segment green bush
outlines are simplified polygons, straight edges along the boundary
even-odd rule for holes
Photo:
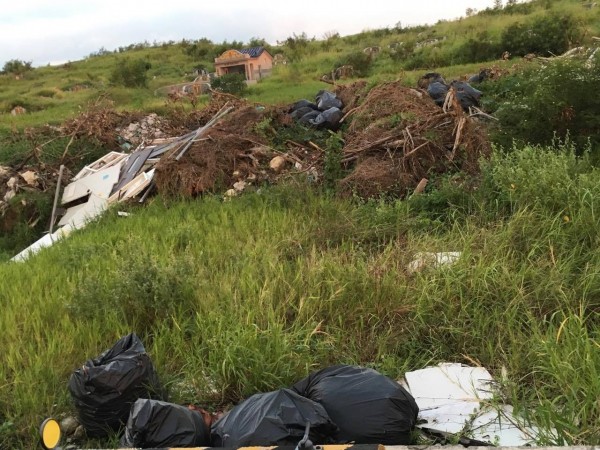
[[[372,61],[372,57],[368,55],[361,51],[355,51],[349,53],[338,59],[335,65],[334,69],[341,66],[348,65],[352,66],[354,70],[354,73],[356,76],[363,77],[367,76],[371,67]]]
[[[132,60],[127,58],[119,61],[111,73],[110,80],[112,85],[118,85],[126,87],[147,87],[147,71],[151,68],[151,64],[147,60],[139,59]]]
[[[219,77],[212,82],[212,88],[223,92],[228,93],[235,95],[242,95],[246,92],[247,86],[245,82],[245,77],[243,74],[232,73],[226,74]]]
[[[568,135],[579,148],[585,148],[590,142],[594,151],[600,144],[600,97],[595,93],[600,92],[600,65],[596,59],[591,65],[581,61],[557,60],[546,66],[505,77],[493,83],[484,83],[481,87],[485,92],[485,105],[499,120],[499,125],[492,133],[492,138],[496,144],[511,148],[513,140],[536,144],[551,144],[555,137],[565,140]]]
[[[453,56],[453,62],[456,64],[464,64],[495,60],[501,55],[501,48],[500,43],[490,37],[488,31],[483,31],[475,38],[470,38],[458,47]]]
[[[20,75],[28,71],[32,70],[32,62],[28,62],[16,59],[14,59],[6,62],[3,67],[2,73],[9,74]]]
[[[516,23],[506,28],[502,35],[501,42],[502,49],[510,52],[514,55],[518,55],[522,56],[529,53],[533,53],[546,56],[552,54],[556,55],[561,54],[568,50],[571,45],[578,42],[582,36],[582,32],[579,25],[571,15],[548,14],[524,23]]]

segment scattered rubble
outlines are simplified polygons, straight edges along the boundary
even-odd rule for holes
[[[165,126],[162,119],[154,112],[138,121],[132,122],[126,127],[120,128],[116,128],[116,132],[118,132],[122,139],[134,145],[138,145],[144,142],[148,142],[158,138],[162,138],[166,136],[162,130]]]

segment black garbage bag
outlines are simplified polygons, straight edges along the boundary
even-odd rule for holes
[[[329,92],[330,91],[320,90],[316,96],[317,106],[320,111],[325,111],[331,108],[337,108],[342,109],[343,105],[342,101],[337,98],[335,93]]]
[[[138,399],[132,406],[123,437],[121,439],[121,446],[132,448],[155,448],[171,446],[186,447],[210,446],[210,431],[199,412],[191,410],[183,406],[173,404],[156,400],[146,399]]]
[[[436,72],[430,72],[425,74],[418,80],[417,84],[418,88],[427,89],[430,84],[437,82],[445,85],[447,84],[445,80],[442,75]]]
[[[317,105],[316,104],[305,99],[302,99],[295,103],[291,106],[289,111],[292,112],[298,110],[298,109],[308,107],[312,109],[318,109]]]
[[[429,84],[427,88],[427,92],[429,95],[435,102],[439,106],[443,106],[445,99],[449,89],[448,86],[438,81],[436,81]]]
[[[295,384],[292,389],[302,395],[323,405],[331,418],[340,428],[335,437],[337,443],[377,444],[404,445],[410,443],[410,436],[417,419],[418,407],[414,399],[400,384],[372,369],[353,366],[340,365],[327,368],[311,374],[306,378]]]
[[[311,125],[310,121],[318,117],[321,113],[321,112],[317,110],[313,110],[309,112],[308,112],[301,117],[298,122],[301,124],[306,125]]]
[[[465,111],[474,106],[479,108],[480,104],[480,99],[482,95],[482,92],[474,88],[469,84],[465,82],[458,81],[454,81],[450,84],[456,90],[456,94],[459,101],[462,107]]]
[[[342,119],[343,115],[342,111],[337,107],[333,107],[328,109],[309,121],[310,124],[318,128],[322,128],[332,130],[336,130],[339,126],[340,120]]]
[[[468,79],[468,83],[475,84],[480,83],[487,80],[489,76],[489,70],[487,69],[483,69],[477,74],[473,75]]]
[[[329,443],[337,428],[321,405],[301,396],[289,389],[281,389],[277,391],[254,395],[232,409],[229,413],[213,424],[211,431],[212,445],[218,447],[262,446],[283,445],[296,445],[303,437],[307,421],[311,424],[309,437],[313,443]]]
[[[89,437],[104,437],[111,431],[117,431],[127,420],[132,405],[138,398],[153,398],[166,399],[151,361],[139,337],[133,333],[122,338],[110,349],[106,351],[96,358],[88,361],[80,368],[75,370],[70,378],[68,387],[81,423],[84,427]]]
[[[304,106],[293,111],[290,115],[292,119],[298,120],[308,113],[315,112],[318,114],[321,112],[308,106]]]

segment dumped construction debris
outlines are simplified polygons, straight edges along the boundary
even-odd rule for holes
[[[458,170],[473,174],[478,171],[478,159],[489,154],[490,146],[482,125],[461,106],[461,92],[451,85],[439,107],[424,89],[414,89],[403,86],[400,81],[385,83],[368,90],[365,81],[336,87],[336,92],[318,91],[314,102],[303,100],[289,107],[263,107],[223,93],[214,93],[206,108],[191,113],[180,124],[162,120],[158,116],[128,115],[97,105],[66,124],[63,129],[72,136],[91,136],[124,151],[112,151],[80,171],[65,188],[61,203],[66,212],[58,224],[59,228],[41,239],[12,259],[21,261],[103,213],[111,204],[139,197],[143,201],[154,189],[163,195],[192,197],[212,193],[234,196],[249,188],[274,183],[292,176],[301,176],[313,182],[321,180],[335,150],[315,144],[310,138],[282,140],[281,135],[290,136],[300,117],[295,112],[306,109],[311,117],[303,123],[313,131],[343,128],[338,135],[344,144],[336,161],[338,172],[345,175],[337,181],[340,195],[366,198],[385,196],[401,197],[424,189],[423,180],[430,176]],[[39,183],[36,173],[25,172],[21,176],[23,184]],[[190,133],[186,121],[204,124]],[[183,133],[176,137],[159,137],[176,133]],[[125,153],[135,145],[135,151]]]

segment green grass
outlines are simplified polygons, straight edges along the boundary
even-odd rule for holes
[[[0,403],[5,425],[0,434],[10,448],[32,448],[36,428],[44,417],[72,411],[66,387],[71,371],[130,331],[139,333],[174,401],[212,406],[238,401],[254,393],[287,386],[314,368],[340,363],[357,363],[374,367],[393,377],[440,361],[479,362],[498,377],[505,366],[510,380],[503,391],[506,399],[544,429],[556,428],[558,436],[540,443],[599,444],[600,350],[600,272],[597,170],[568,153],[527,148],[508,155],[499,154],[484,168],[482,188],[472,194],[455,179],[439,180],[437,189],[407,201],[356,203],[321,195],[299,184],[268,189],[225,202],[214,196],[195,201],[169,202],[157,197],[145,208],[132,208],[130,217],[120,218],[113,209],[103,219],[22,264],[0,264],[2,314],[0,318]],[[463,251],[457,265],[410,276],[405,268],[417,251]],[[88,445],[117,445],[115,439]]]
[[[130,207],[131,217],[119,218],[114,210],[79,233],[19,265],[6,262],[36,232],[25,224],[10,236],[0,236],[0,349],[0,447],[29,449],[35,445],[37,427],[46,416],[73,413],[66,386],[70,372],[129,332],[140,334],[174,402],[198,403],[211,407],[236,402],[256,392],[290,385],[313,369],[337,363],[356,363],[372,366],[393,377],[440,361],[479,362],[499,377],[505,367],[511,380],[503,388],[503,398],[546,431],[554,427],[557,435],[543,438],[540,443],[600,445],[600,265],[599,174],[586,155],[577,159],[568,144],[559,149],[516,148],[507,153],[496,152],[475,184],[463,176],[432,179],[426,194],[403,201],[358,202],[326,196],[300,183],[266,189],[225,202],[216,196],[182,202],[156,198],[143,208]],[[17,163],[32,147],[23,129],[61,122],[101,95],[107,95],[119,110],[167,111],[163,99],[152,94],[160,86],[187,81],[196,61],[178,43],[93,57],[58,67],[37,68],[20,80],[0,74],[0,163]],[[383,46],[367,77],[369,85],[398,78],[412,87],[425,69],[441,72],[448,80],[475,72],[490,63],[455,64],[452,56],[461,45],[484,29],[496,39],[509,24],[551,11],[569,12],[588,29],[587,37],[599,34],[598,10],[584,11],[578,0],[549,1],[535,0],[515,13],[487,12],[455,22],[441,21],[434,26],[397,30],[376,30],[334,40],[310,42],[301,59],[274,70],[274,75],[249,88],[246,96],[251,102],[285,105],[329,87],[317,79],[344,55],[374,45]],[[132,90],[108,85],[111,69],[123,56],[151,61],[148,88]],[[411,43],[445,35],[447,39],[424,50],[426,64],[417,70],[404,70],[407,60],[392,59],[386,45],[402,41]],[[463,251],[463,256],[455,266],[409,275],[405,267],[419,251]],[[96,143],[76,140],[70,148],[82,164],[105,152]],[[67,137],[44,147],[42,161],[50,162],[63,153]],[[15,104],[23,104],[30,113],[15,118],[8,113]],[[87,447],[117,446],[116,437],[104,441],[86,442]],[[49,199],[40,197],[37,208],[46,215]]]

